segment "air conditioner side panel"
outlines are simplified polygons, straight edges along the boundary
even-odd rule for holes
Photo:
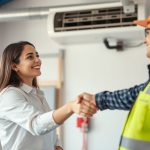
[[[54,21],[55,13],[57,12],[53,11],[50,10],[49,13],[48,17],[47,22],[48,33],[50,37],[51,37],[55,36],[54,25]]]

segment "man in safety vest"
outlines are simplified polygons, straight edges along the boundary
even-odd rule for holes
[[[119,90],[112,92],[108,91],[104,91],[96,94],[94,95],[88,93],[84,93],[82,96],[83,99],[91,100],[100,110],[111,109],[130,110],[130,112],[127,118],[122,134],[119,147],[119,150],[150,150],[150,85],[149,80],[144,83],[135,86],[128,89]],[[147,46],[147,57],[150,58],[150,15],[147,19],[134,21],[134,23],[141,26],[145,28],[145,41],[144,41]],[[150,76],[150,65],[148,65],[149,73]]]

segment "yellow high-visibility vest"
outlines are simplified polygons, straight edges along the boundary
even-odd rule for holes
[[[129,113],[124,126],[120,142],[119,149],[120,150],[150,150],[150,83],[149,83],[144,90],[140,92],[133,107]]]

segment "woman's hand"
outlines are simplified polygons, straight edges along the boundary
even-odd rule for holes
[[[59,146],[57,146],[56,145],[55,150],[63,150],[63,148]]]

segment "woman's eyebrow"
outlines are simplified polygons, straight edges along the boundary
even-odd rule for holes
[[[32,51],[31,53],[27,53],[26,56],[31,55],[33,55]]]

